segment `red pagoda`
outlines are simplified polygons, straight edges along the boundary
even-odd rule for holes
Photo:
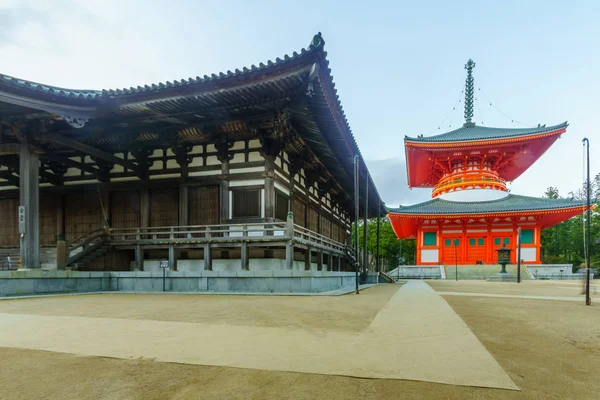
[[[473,121],[474,82],[472,74],[475,63],[470,59],[465,66],[467,73],[465,96],[465,123],[461,128],[443,134],[427,137],[405,137],[405,146],[409,187],[432,188],[432,200],[422,203],[388,210],[388,215],[398,239],[417,239],[417,265],[450,265],[495,264],[497,260],[497,250],[502,247],[516,249],[518,227],[521,228],[521,259],[530,264],[540,264],[540,234],[542,229],[552,226],[579,214],[586,210],[585,202],[566,199],[553,199],[522,196],[508,193],[506,183],[513,181],[525,171],[566,131],[567,123],[523,129],[509,129],[478,126]],[[511,251],[512,262],[516,262],[516,251]]]

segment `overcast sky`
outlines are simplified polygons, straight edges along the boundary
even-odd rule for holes
[[[322,31],[337,88],[355,136],[386,204],[393,206],[427,200],[430,191],[407,191],[403,143],[404,135],[432,135],[458,128],[463,122],[462,102],[453,109],[464,85],[466,60],[473,58],[477,64],[474,72],[477,97],[475,123],[500,127],[551,125],[569,120],[568,132],[531,168],[510,186],[513,193],[540,196],[548,186],[557,186],[562,195],[579,187],[583,179],[582,139],[585,135],[592,141],[592,154],[600,155],[600,1],[393,1],[227,1],[51,0],[0,0],[0,73],[63,87],[86,89],[121,88],[232,70],[285,55],[307,46],[315,33]],[[600,172],[600,158],[592,156],[592,173]]]

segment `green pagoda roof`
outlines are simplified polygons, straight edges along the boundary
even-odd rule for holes
[[[557,125],[546,127],[545,125],[532,128],[495,128],[475,125],[474,123],[468,123],[457,129],[446,133],[428,137],[411,137],[405,136],[405,140],[416,142],[434,143],[439,142],[453,142],[470,141],[494,139],[498,139],[525,136],[550,132],[565,128],[569,125],[566,121]]]
[[[396,208],[388,208],[388,212],[402,214],[475,214],[505,212],[532,211],[566,209],[577,207],[586,206],[586,201],[570,199],[558,199],[540,198],[510,194],[502,199],[477,202],[463,202],[449,201],[438,198],[433,199],[429,201],[409,206],[403,206]]]

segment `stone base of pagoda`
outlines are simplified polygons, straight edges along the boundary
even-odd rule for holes
[[[506,273],[499,273],[497,274],[489,277],[485,280],[492,282],[517,282],[517,277],[513,275]]]

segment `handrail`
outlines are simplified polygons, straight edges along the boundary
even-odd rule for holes
[[[294,237],[299,239],[304,240],[315,245],[327,245],[328,247],[332,247],[340,251],[345,251],[345,244],[336,241],[321,234],[312,231],[304,227],[298,225],[294,225]]]
[[[84,240],[90,236],[96,233],[100,232],[104,232],[104,229],[99,229],[92,231],[85,234],[70,242],[69,245],[70,247],[75,246],[77,246],[79,241],[83,241]]]

